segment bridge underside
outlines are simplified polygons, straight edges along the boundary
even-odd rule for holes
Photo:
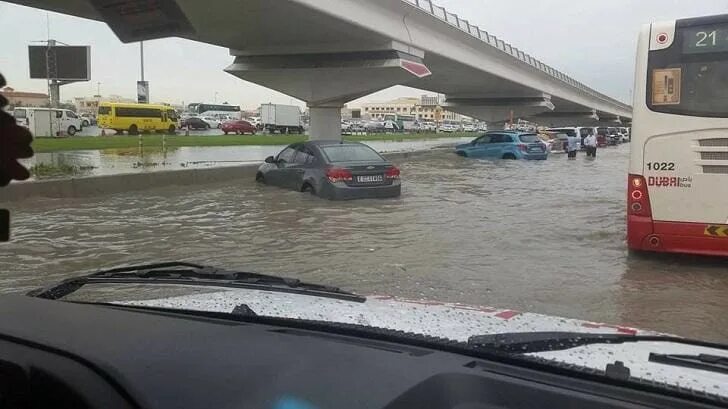
[[[163,0],[142,3],[146,13],[143,19],[128,15],[123,2],[107,2],[103,8],[95,8],[90,0],[10,0],[11,2],[107,22],[123,42],[176,36],[229,48],[235,60],[224,70],[240,78],[284,93],[307,102],[311,112],[311,138],[340,138],[340,108],[346,102],[395,85],[405,85],[446,95],[448,109],[489,122],[503,121],[511,116],[544,120],[550,124],[565,123],[573,120],[619,122],[617,113],[596,112],[590,96],[520,60],[403,2],[387,0],[348,0],[326,1],[300,0],[222,0],[211,2],[192,0]]]

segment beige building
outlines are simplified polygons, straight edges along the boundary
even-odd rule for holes
[[[420,98],[399,98],[393,101],[372,103],[366,103],[362,105],[362,116],[365,118],[381,120],[388,114],[413,115],[417,120],[439,122],[446,120],[460,121],[466,118],[459,114],[448,111],[442,107],[441,102],[438,96],[432,96],[424,95]]]
[[[98,111],[99,102],[103,101],[106,102],[131,103],[136,103],[136,100],[112,94],[106,97],[103,97],[99,95],[95,95],[91,97],[75,97],[73,103],[76,113],[81,114],[86,114],[95,115]]]
[[[9,102],[9,107],[15,107],[19,106],[28,107],[43,107],[49,105],[49,97],[47,94],[30,92],[16,91],[10,87],[4,87],[0,92]]]

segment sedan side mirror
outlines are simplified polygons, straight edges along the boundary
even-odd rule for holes
[[[276,163],[275,158],[272,156],[270,156],[265,159],[265,163],[273,164]]]

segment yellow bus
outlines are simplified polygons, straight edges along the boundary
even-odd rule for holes
[[[171,106],[154,104],[100,102],[97,116],[98,126],[104,129],[114,129],[120,136],[125,130],[131,135],[135,135],[141,132],[165,132],[174,133],[179,127],[177,112]]]

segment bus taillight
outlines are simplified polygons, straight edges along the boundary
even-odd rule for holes
[[[629,213],[633,215],[651,217],[651,207],[646,183],[644,177],[639,175],[629,175],[628,202]]]

